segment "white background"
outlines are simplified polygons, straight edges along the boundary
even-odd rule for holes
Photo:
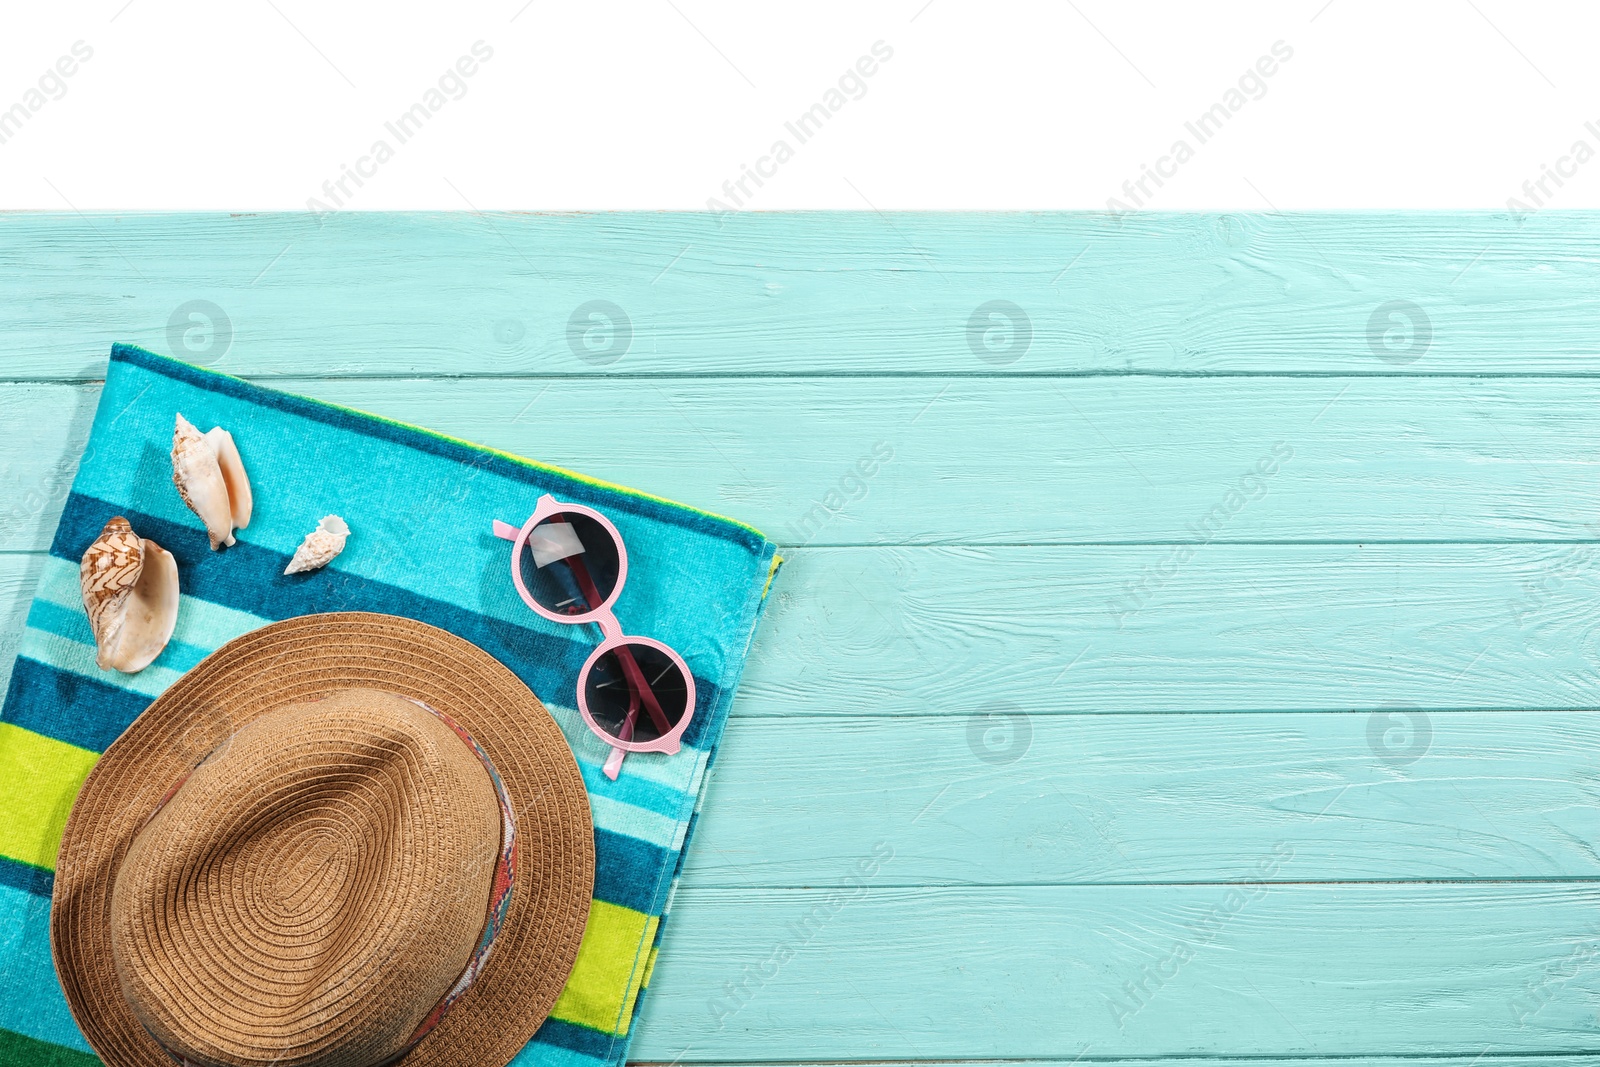
[[[0,147],[0,208],[49,210],[138,209],[300,210],[358,160],[382,137],[396,153],[342,200],[348,209],[705,209],[729,181],[785,137],[795,154],[742,203],[746,209],[1101,209],[1161,156],[1279,40],[1294,52],[1246,105],[1188,161],[1144,202],[1150,209],[1503,208],[1563,157],[1580,138],[1600,151],[1600,69],[1593,56],[1600,14],[1589,6],[1491,1],[1404,3],[1357,0],[1228,4],[918,0],[767,5],[719,0],[648,0],[607,6],[542,0],[387,7],[288,0],[175,3],[159,0],[92,0],[86,4],[18,6],[0,43],[0,110],[24,103],[42,75],[82,40],[94,55]],[[879,40],[894,53],[813,139],[800,146],[783,125],[813,105]],[[480,39],[494,54],[409,142],[399,146],[383,126],[418,101]],[[1550,208],[1600,207],[1600,159],[1544,190]]]

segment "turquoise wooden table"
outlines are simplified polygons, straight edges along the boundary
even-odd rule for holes
[[[791,547],[736,704],[631,1054],[639,1061],[726,1063],[989,1060],[1510,1065],[1600,1063],[1600,628],[1600,215],[860,215],[0,216],[0,578],[8,665],[116,340],[576,469],[746,520]]]

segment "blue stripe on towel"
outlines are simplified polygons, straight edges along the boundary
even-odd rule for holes
[[[96,752],[103,752],[149,704],[152,698],[46,665],[26,656],[17,657],[0,719],[28,730]]]
[[[54,875],[52,871],[0,855],[0,885],[31,894],[47,898],[52,895]]]
[[[599,640],[597,627],[567,627],[586,636],[582,641],[539,631],[428,598],[388,584],[351,575],[334,567],[307,575],[283,575],[288,557],[241,542],[221,552],[211,551],[204,532],[74,492],[69,494],[51,550],[53,557],[75,564],[111,516],[123,515],[140,535],[155,541],[176,556],[185,595],[219,604],[270,621],[324,612],[369,611],[402,615],[437,626],[477,645],[508,667],[543,700],[572,703],[571,683]],[[696,675],[696,714],[682,737],[685,745],[699,747],[720,694],[715,684]],[[517,598],[507,578],[504,593],[524,615],[537,619]]]
[[[52,963],[49,935],[50,900],[15,888],[0,885],[0,958],[6,994],[0,1000],[4,1013],[4,1028],[31,1038],[87,1052],[92,1051],[73,1020]]]
[[[602,1060],[609,1056],[614,1043],[613,1036],[581,1025],[550,1018],[543,1023],[533,1039],[535,1044],[548,1045]],[[522,1063],[522,1057],[531,1051],[531,1045],[512,1063]],[[542,1057],[531,1062],[544,1063]]]
[[[115,343],[110,361],[141,367],[175,381],[380,439],[515,479],[526,480],[536,477],[568,501],[611,510],[623,505],[638,514],[735,543],[746,550],[759,553],[767,544],[762,536],[746,525],[619,487],[600,487],[593,481],[556,468],[510,458],[410,426],[292,394],[260,388],[242,380],[192,367],[123,343]]]

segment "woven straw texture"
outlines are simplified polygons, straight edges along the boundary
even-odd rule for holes
[[[413,1027],[458,973],[481,928],[488,892],[487,871],[471,874],[499,838],[493,791],[470,751],[456,736],[392,729],[397,745],[455,746],[458,776],[476,770],[476,790],[440,781],[401,783],[406,768],[367,756],[366,786],[409,791],[410,816],[368,813],[362,823],[407,821],[398,854],[359,862],[349,847],[300,841],[320,863],[284,861],[314,818],[288,817],[285,834],[260,834],[257,853],[236,853],[236,860],[271,860],[267,870],[241,871],[225,862],[218,874],[246,892],[330,893],[335,883],[358,887],[369,942],[331,945],[315,979],[333,1009],[276,1055],[254,1055],[265,1004],[294,994],[292,968],[318,951],[315,944],[263,946],[269,920],[236,912],[200,918],[176,908],[162,920],[151,919],[149,901],[112,908],[119,870],[132,861],[124,890],[147,888],[158,878],[184,875],[148,849],[162,841],[166,808],[143,836],[140,829],[174,783],[207,755],[230,768],[273,738],[280,747],[275,772],[297,761],[302,772],[324,742],[353,756],[358,734],[348,713],[325,730],[297,722],[304,744],[279,732],[286,722],[253,732],[246,728],[267,712],[353,688],[379,689],[426,702],[468,730],[493,762],[516,809],[519,861],[510,911],[484,970],[437,1027],[405,1059],[406,1065],[504,1065],[523,1047],[549,1012],[578,954],[593,882],[593,836],[584,784],[559,729],[532,693],[498,662],[469,643],[431,626],[391,616],[351,612],[295,618],[256,630],[224,646],[168,690],[109,748],[87,780],[68,821],[55,877],[51,948],[72,1012],[97,1052],[112,1066],[169,1067],[171,1062],[129,1006],[113,963],[116,922],[142,917],[167,929],[166,948],[148,948],[131,984],[149,983],[159,969],[164,995],[205,994],[159,1024],[206,1023],[207,1040],[192,1050],[221,1063],[306,1063],[340,1040],[354,1042],[333,1064],[371,1064],[401,1046],[410,1029],[375,1017],[398,1008]],[[244,808],[272,817],[258,802],[275,788],[270,772],[236,780],[233,812],[221,793],[206,796],[216,815],[211,832],[223,838],[252,831],[239,821]],[[326,785],[321,800],[335,802],[360,787],[350,781]],[[171,957],[156,966],[150,952],[184,955],[187,973]],[[172,947],[173,934],[217,941]],[[421,933],[428,911],[446,932]],[[475,914],[465,933],[453,909]],[[230,990],[214,984],[226,973],[237,975]],[[444,785],[454,797],[422,797]]]
[[[438,718],[402,697],[359,688],[275,710],[243,726],[196,769],[135,837],[116,876],[111,908],[113,958],[124,993],[139,1020],[166,1048],[196,1061],[237,1065],[316,1062],[332,1067],[362,1067],[392,1058],[466,966],[485,918],[492,865],[502,832],[498,798],[477,754]]]

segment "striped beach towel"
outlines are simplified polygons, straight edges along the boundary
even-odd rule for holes
[[[32,603],[0,717],[0,1066],[96,1063],[70,1015],[49,957],[48,916],[56,851],[73,798],[98,757],[149,702],[209,652],[245,632],[286,617],[340,609],[401,614],[445,629],[480,646],[511,669],[540,697],[565,732],[587,785],[598,847],[594,897],[576,966],[552,1014],[514,1063],[584,1067],[622,1063],[694,823],[704,783],[778,558],[773,545],[749,526],[390,420],[290,395],[120,345],[115,346],[91,434]],[[614,610],[629,632],[655,637],[681,652],[696,677],[697,708],[678,755],[630,755],[616,782],[601,774],[608,748],[587,729],[573,705],[577,673],[597,639],[584,628],[549,623],[525,607],[508,579],[508,544],[492,535],[491,519],[521,523],[545,492],[601,510],[618,526],[630,551],[629,579]],[[109,517],[119,514],[176,556],[183,594],[175,636],[153,665],[132,676],[99,669],[79,589],[78,560]],[[256,490],[254,517],[232,548],[210,552],[204,528],[173,490],[168,456],[176,412],[203,428],[221,425],[234,434]],[[283,568],[307,531],[329,512],[345,516],[353,531],[344,552],[324,571],[285,577]]]

